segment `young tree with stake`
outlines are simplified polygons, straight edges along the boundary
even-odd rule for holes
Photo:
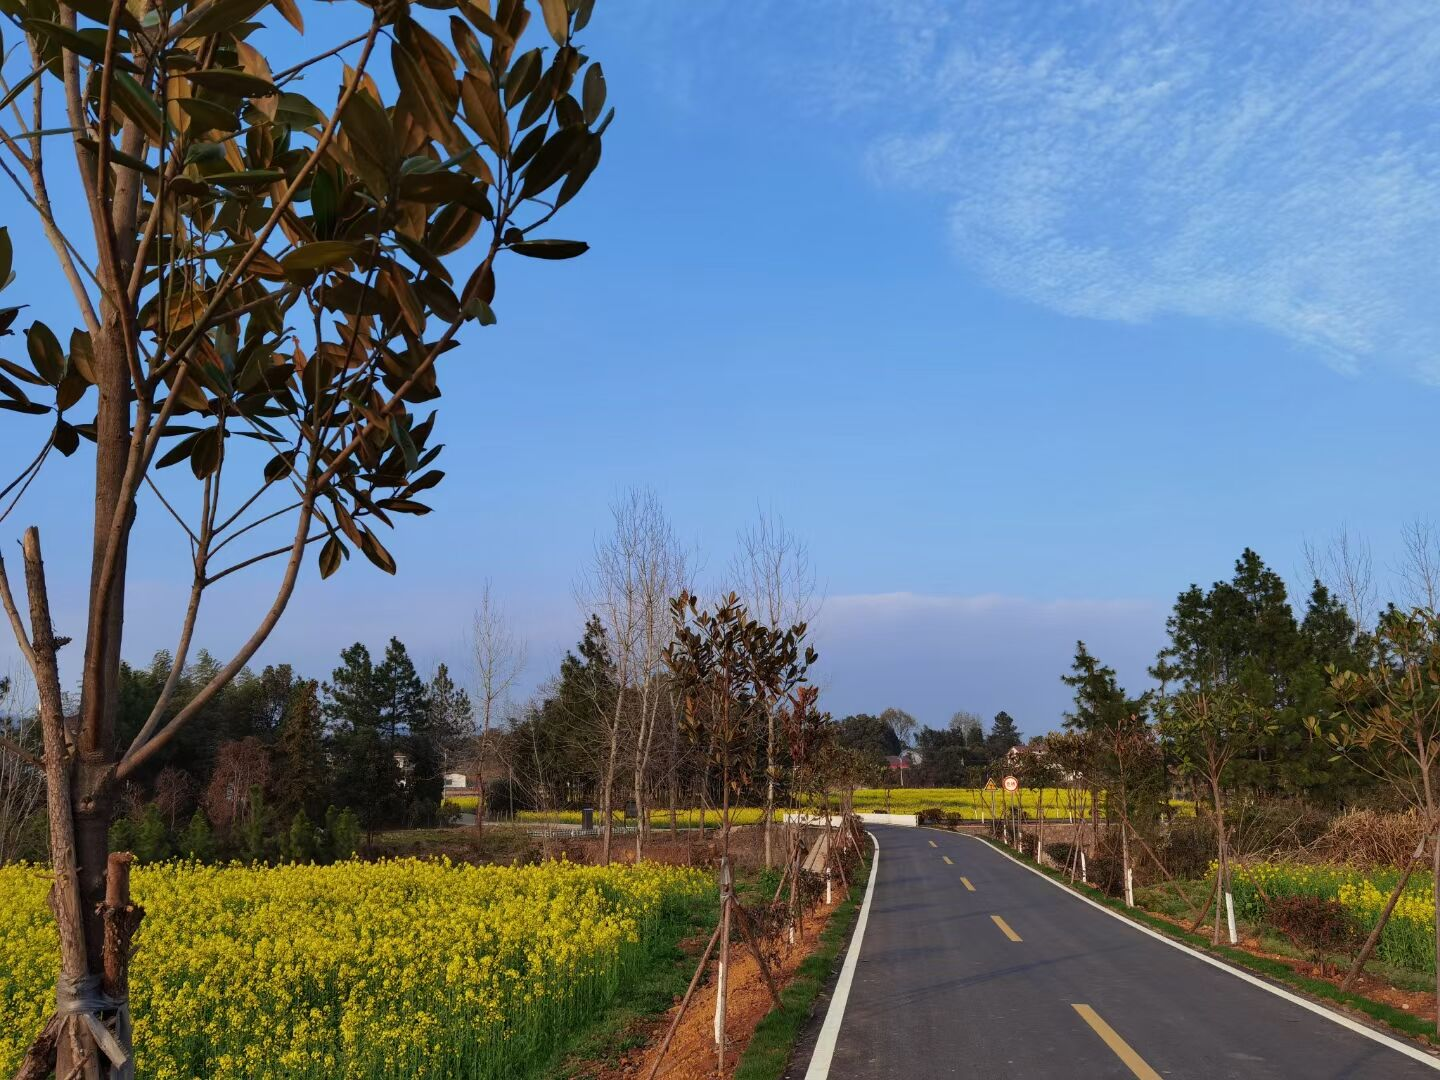
[[[1330,669],[1331,692],[1337,708],[1332,716],[1308,719],[1309,729],[1364,770],[1382,780],[1422,818],[1424,839],[1406,864],[1378,920],[1343,982],[1344,989],[1351,987],[1379,942],[1380,936],[1429,841],[1432,849],[1432,868],[1440,882],[1440,794],[1440,615],[1424,607],[1405,612],[1391,607],[1381,617],[1375,634],[1373,662],[1363,671]],[[1434,919],[1437,932],[1436,956],[1440,962],[1440,900],[1437,896]],[[1440,993],[1440,968],[1437,964],[1437,989]]]
[[[422,9],[396,0],[326,4],[331,27],[317,53],[279,70],[251,39],[261,25],[283,19],[302,30],[302,7],[293,0],[211,0],[162,4],[13,0],[0,6],[28,47],[28,69],[11,73],[4,99],[19,124],[0,126],[6,173],[51,246],[70,290],[76,328],[58,333],[38,320],[26,329],[24,358],[0,361],[0,409],[37,418],[37,451],[3,493],[22,493],[52,456],[95,446],[90,581],[84,627],[56,630],[39,529],[24,531],[21,580],[13,582],[0,563],[0,599],[39,694],[60,957],[58,1005],[20,1075],[124,1076],[133,1073],[125,955],[138,913],[128,902],[124,860],[111,860],[106,839],[118,787],[141,773],[253,657],[288,607],[307,551],[315,548],[322,577],[336,573],[353,549],[390,574],[396,565],[375,531],[403,515],[429,512],[418,496],[440,480],[433,437],[442,357],[467,324],[489,325],[502,253],[552,259],[581,255],[586,245],[540,234],[596,167],[606,124],[604,75],[575,46],[594,0],[540,0],[549,45],[529,48],[524,0],[429,2]],[[171,673],[150,716],[129,746],[116,746],[115,733],[131,533],[141,507],[172,516],[189,546],[189,587]],[[208,589],[230,576],[273,561],[281,567],[270,604],[237,651],[181,708],[169,709]],[[50,182],[64,144],[87,211],[74,221],[53,202]],[[73,638],[81,655],[78,711],[65,709],[59,653]],[[9,233],[0,230],[0,286],[13,298]],[[318,101],[298,91],[305,87],[336,79],[334,99]],[[387,99],[372,69],[387,64],[398,92]],[[24,303],[0,308],[0,333],[15,325]],[[191,474],[194,487],[165,477]]]

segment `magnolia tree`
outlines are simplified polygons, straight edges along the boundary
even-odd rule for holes
[[[1405,612],[1392,608],[1382,615],[1374,639],[1375,657],[1364,671],[1329,671],[1336,710],[1330,717],[1307,720],[1311,730],[1384,783],[1420,815],[1425,824],[1424,837],[1400,875],[1376,923],[1346,977],[1344,987],[1351,987],[1376,945],[1427,844],[1432,842],[1432,868],[1440,881],[1440,839],[1432,836],[1440,825],[1440,616],[1425,607]],[[1436,897],[1435,924],[1440,929],[1440,900]],[[1440,940],[1437,936],[1436,955],[1440,962]],[[1440,991],[1440,968],[1437,964],[1437,987]]]
[[[541,0],[535,30],[524,0],[448,0],[300,5],[293,0],[86,0],[2,0],[0,10],[16,31],[4,68],[3,168],[18,193],[6,210],[33,215],[69,287],[70,326],[30,322],[22,345],[0,359],[0,408],[33,424],[34,452],[1,497],[24,492],[54,455],[93,454],[93,495],[74,493],[75,521],[93,506],[84,626],[55,628],[39,529],[23,533],[23,581],[12,581],[0,563],[0,600],[36,686],[42,735],[59,959],[57,1006],[20,1075],[115,1076],[132,1074],[126,957],[140,912],[127,902],[124,858],[111,858],[106,839],[118,788],[143,773],[257,651],[284,612],[309,554],[329,578],[356,552],[389,574],[397,568],[379,534],[404,516],[428,513],[421,494],[441,480],[435,425],[443,355],[458,346],[461,329],[495,323],[496,278],[502,254],[561,260],[583,253],[584,243],[546,236],[545,227],[596,168],[607,122],[604,75],[577,44],[594,0]],[[132,530],[140,513],[169,515],[188,544],[187,590],[170,677],[133,742],[117,745],[116,724]],[[171,707],[207,590],[233,575],[276,566],[271,594],[240,648],[181,707]],[[0,332],[12,334],[27,303],[13,275],[10,234],[0,229]],[[78,651],[79,697],[73,710],[62,696],[59,651]],[[60,171],[84,198],[67,211],[51,196]]]

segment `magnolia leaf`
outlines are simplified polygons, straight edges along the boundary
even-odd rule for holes
[[[529,257],[553,260],[570,259],[585,253],[588,249],[588,244],[580,241],[553,239],[519,241],[510,245],[510,250]]]
[[[51,412],[50,407],[33,402],[5,401],[0,401],[0,409],[31,415],[42,415]]]
[[[531,198],[543,192],[562,178],[586,147],[591,134],[583,127],[562,128],[542,146],[525,169],[521,194],[523,198]]]
[[[569,15],[565,0],[540,0],[540,4],[547,29],[557,45],[564,46],[567,42],[569,34]]]
[[[445,474],[440,470],[430,470],[410,483],[403,491],[403,495],[407,497],[436,486],[443,478]]]
[[[305,29],[303,17],[295,0],[273,0],[273,5],[280,14],[299,32],[303,34]]]
[[[0,358],[0,368],[22,382],[30,385],[41,386],[47,385],[44,379],[32,372],[10,361]]]
[[[58,421],[53,436],[53,445],[63,456],[70,457],[79,447],[79,435],[75,428],[64,420]]]
[[[268,4],[270,0],[213,0],[208,6],[202,8],[193,6],[191,10],[200,12],[194,20],[185,27],[186,37],[202,38],[229,30],[242,23]]]
[[[483,222],[483,215],[459,203],[453,203],[446,206],[436,215],[427,231],[425,243],[431,253],[438,256],[448,254],[464,246],[473,236]]]
[[[158,459],[155,466],[158,469],[167,468],[189,458],[193,445],[200,433],[198,432],[184,438]]]
[[[432,512],[432,508],[422,503],[403,498],[388,498],[380,501],[378,505],[385,509],[398,513],[404,513],[422,516]]]
[[[352,260],[362,253],[361,245],[346,241],[332,240],[319,240],[305,245],[292,251],[280,259],[280,264],[288,275],[333,267]]]
[[[190,455],[190,461],[193,474],[198,479],[202,479],[214,473],[220,462],[221,441],[219,427],[206,428],[193,438]]]
[[[7,227],[0,227],[0,288],[4,288],[10,281],[12,272],[13,256],[13,247]]]
[[[399,194],[404,199],[431,204],[453,202],[465,202],[471,198],[474,185],[470,178],[460,173],[445,171],[415,172],[402,175],[399,185]]]
[[[496,91],[487,81],[472,74],[466,74],[461,83],[461,100],[466,121],[475,133],[503,160],[509,156],[509,129],[508,122]]]
[[[462,307],[463,314],[468,318],[477,320],[483,326],[493,325],[498,321],[495,314],[489,303],[477,296],[471,296]]]
[[[285,171],[278,169],[250,169],[237,171],[228,171],[206,174],[203,179],[208,183],[227,187],[247,187],[268,185],[285,179]]]
[[[78,12],[103,26],[108,26],[112,11],[111,0],[70,0],[68,5]],[[114,9],[118,17],[118,25],[121,29],[132,31],[141,29],[141,23],[128,9],[123,3]]]
[[[67,372],[67,361],[58,339],[46,324],[37,320],[26,333],[27,339],[27,349],[33,366],[36,372],[45,382],[57,388]]]
[[[540,51],[537,47],[521,55],[506,74],[504,84],[506,109],[512,109],[532,91],[538,83],[541,75],[541,56]]]
[[[587,70],[583,81],[582,96],[584,118],[585,124],[592,124],[599,118],[606,99],[606,85],[601,65],[597,62],[591,64]]]
[[[135,122],[151,141],[157,143],[161,140],[164,129],[164,120],[160,106],[153,95],[125,71],[114,71],[112,81],[112,91],[115,107],[124,115]]]
[[[31,33],[48,38],[61,48],[96,63],[103,63],[105,54],[106,31],[97,29],[72,30],[60,24],[40,19],[28,18],[22,20],[22,25]],[[112,65],[115,70],[139,74],[141,69],[118,51],[112,58]],[[129,41],[122,36],[117,38],[116,49],[129,51]]]
[[[191,121],[186,132],[191,138],[210,130],[216,130],[224,132],[234,132],[240,130],[241,122],[237,112],[205,99],[189,97],[173,99],[173,103],[188,115]]]
[[[240,69],[222,68],[199,70],[185,73],[185,77],[198,88],[247,98],[265,97],[280,94],[278,88],[268,80]]]
[[[326,579],[335,573],[340,567],[343,560],[348,558],[349,553],[347,549],[338,537],[332,535],[322,547],[319,556],[319,566],[322,579]]]
[[[370,530],[361,530],[361,550],[372,563],[387,573],[394,575],[396,571],[396,565],[394,559]]]
[[[4,375],[0,375],[0,392],[17,402],[28,403],[30,399],[19,386]]]

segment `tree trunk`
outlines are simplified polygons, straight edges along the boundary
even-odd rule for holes
[[[1437,964],[1436,973],[1436,983],[1437,1001],[1440,1001],[1440,898],[1436,898],[1434,905],[1434,924],[1436,935],[1436,948],[1435,955]],[[1432,864],[1433,882],[1440,883],[1440,834],[1436,834],[1432,842]],[[1440,1036],[1440,1011],[1437,1011],[1436,1030]]]
[[[602,788],[601,808],[602,818],[602,838],[601,865],[610,865],[613,825],[613,795],[617,753],[618,729],[612,732],[608,751]]]
[[[1216,818],[1218,857],[1216,906],[1211,943],[1216,946],[1220,945],[1221,922],[1224,916],[1225,900],[1229,893],[1230,887],[1228,868],[1228,846],[1223,811],[1223,802],[1220,790],[1218,776],[1212,776],[1211,781],[1212,795]]]
[[[776,763],[775,759],[776,725],[773,705],[767,711],[767,742],[766,746],[767,768],[766,793],[764,815],[764,860],[766,868],[773,867],[772,839],[775,805],[775,777]]]

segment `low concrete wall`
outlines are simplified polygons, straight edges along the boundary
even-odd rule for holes
[[[864,824],[883,824],[914,827],[918,825],[918,815],[912,814],[861,813],[857,815]],[[809,815],[787,812],[784,816],[786,821],[797,821],[803,824],[823,824],[825,820],[824,816]]]

